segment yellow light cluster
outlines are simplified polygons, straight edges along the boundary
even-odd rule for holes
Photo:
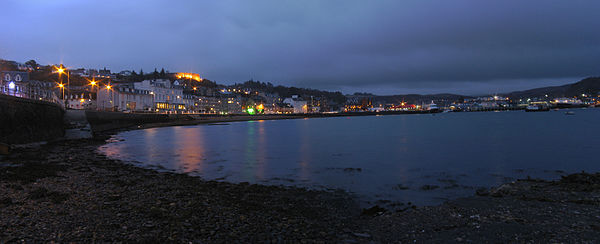
[[[170,107],[168,103],[156,103],[156,108],[159,109],[169,109],[169,107]]]
[[[202,79],[199,74],[193,73],[177,73],[176,76],[179,79],[192,79],[198,81],[202,81]]]
[[[176,108],[180,110],[186,110],[185,105],[179,105],[164,103],[156,103],[156,109],[174,109]]]

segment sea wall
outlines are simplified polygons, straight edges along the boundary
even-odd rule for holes
[[[430,111],[393,111],[371,112],[355,112],[324,114],[319,113],[313,114],[271,114],[249,115],[238,114],[230,115],[202,114],[165,114],[143,113],[125,113],[117,112],[95,111],[89,110],[85,112],[87,120],[91,127],[93,133],[100,133],[122,129],[141,128],[147,128],[163,126],[190,125],[207,123],[228,122],[256,120],[272,120],[287,119],[310,118],[338,117],[357,116],[389,115],[402,114],[435,113]]]
[[[164,114],[142,113],[126,113],[116,112],[94,111],[89,110],[85,112],[87,120],[90,125],[93,132],[95,133],[125,128],[157,123],[164,123],[176,121],[194,120],[190,116],[173,114],[172,115]]]
[[[22,98],[0,94],[0,143],[15,144],[19,144],[43,141],[47,141],[62,137],[65,131],[63,116],[65,111],[58,105],[53,103]]]

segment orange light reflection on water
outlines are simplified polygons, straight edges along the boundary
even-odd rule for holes
[[[177,151],[178,156],[177,166],[183,170],[183,172],[188,173],[194,172],[195,173],[202,173],[204,169],[204,165],[203,158],[205,147],[204,143],[205,141],[202,132],[201,128],[191,127],[180,127],[178,133],[181,139],[180,139],[178,144],[180,147],[173,149]]]

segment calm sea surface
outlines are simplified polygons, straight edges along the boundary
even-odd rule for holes
[[[363,204],[412,203],[419,205],[437,204],[449,199],[472,195],[477,188],[494,186],[527,176],[554,179],[569,173],[584,171],[600,171],[600,109],[576,109],[574,115],[565,115],[566,110],[545,112],[527,113],[522,111],[379,116],[302,119],[298,120],[254,121],[222,124],[157,128],[124,132],[115,136],[111,143],[102,146],[98,149],[110,157],[131,162],[137,165],[158,169],[189,173],[210,180],[256,183],[274,185],[292,185],[320,189],[338,188],[354,193]]]

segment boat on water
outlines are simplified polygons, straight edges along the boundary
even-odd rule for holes
[[[427,111],[432,112],[439,112],[440,110],[438,106],[433,101],[429,104],[424,106],[427,108]]]
[[[572,111],[569,111],[565,112],[565,115],[574,115],[576,114]]]

